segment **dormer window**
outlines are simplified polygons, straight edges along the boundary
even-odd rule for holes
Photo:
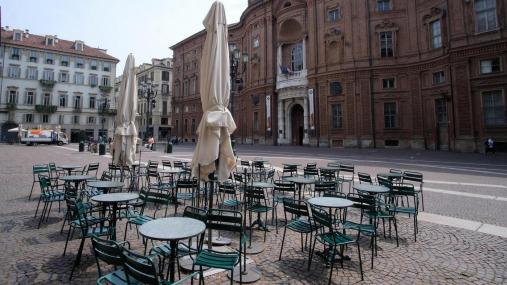
[[[54,46],[55,40],[54,41],[54,37],[51,36],[47,36],[46,39],[46,45],[49,46]]]
[[[74,46],[75,48],[75,50],[79,51],[83,51],[83,42],[79,41],[76,41]]]
[[[13,40],[18,41],[22,41],[22,32],[20,31],[14,31],[13,38]]]

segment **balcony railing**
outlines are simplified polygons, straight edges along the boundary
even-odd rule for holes
[[[111,86],[105,86],[101,85],[100,87],[99,85],[99,90],[105,93],[107,93],[111,92],[111,91],[113,87]]]
[[[50,80],[40,79],[40,83],[42,86],[52,88],[56,83],[56,81],[52,80]]]
[[[55,105],[35,105],[35,111],[39,113],[55,113],[57,110],[57,106]]]
[[[101,108],[98,110],[98,114],[102,116],[116,116],[117,112],[117,110],[115,109],[105,109]]]
[[[283,73],[279,70],[279,72],[277,76],[277,89],[280,89],[292,87],[305,86],[308,84],[307,73],[307,69],[302,69],[304,70],[299,71]]]

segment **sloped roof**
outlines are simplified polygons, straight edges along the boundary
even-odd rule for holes
[[[2,26],[1,35],[1,41],[3,44],[7,44],[30,48],[34,48],[47,50],[71,54],[79,56],[97,58],[118,62],[119,60],[100,49],[91,47],[83,44],[83,51],[75,50],[74,45],[75,42],[61,39],[58,38],[58,42],[55,42],[53,46],[46,45],[46,37],[44,36],[29,34],[28,38],[24,36],[26,33],[22,31],[23,37],[21,41],[13,40],[14,31],[10,30],[5,30]]]

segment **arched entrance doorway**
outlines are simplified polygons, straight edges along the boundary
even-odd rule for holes
[[[304,111],[302,106],[298,104],[297,104],[292,107],[291,112],[291,126],[292,140],[291,140],[293,145],[303,145],[304,129]]]

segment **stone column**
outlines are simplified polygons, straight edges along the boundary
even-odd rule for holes
[[[305,145],[309,144],[309,112],[308,101],[307,96],[305,96],[303,101],[304,117],[304,132],[303,144]]]
[[[281,73],[280,72],[280,68],[282,65],[282,44],[280,44],[277,49],[277,74]]]
[[[303,39],[302,47],[303,63],[303,70],[306,70],[307,69],[306,60],[306,35]]]
[[[283,143],[284,131],[285,126],[284,126],[283,105],[283,100],[279,99],[278,102],[278,142],[279,144]]]

